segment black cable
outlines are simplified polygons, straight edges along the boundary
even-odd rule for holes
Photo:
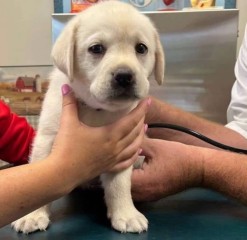
[[[165,123],[150,123],[152,124],[148,124],[148,128],[163,128],[170,129],[186,133],[187,134],[191,135],[197,138],[214,146],[219,148],[233,152],[245,154],[247,154],[247,150],[237,148],[226,145],[218,142],[207,137],[203,135],[202,134],[190,129],[177,125]]]

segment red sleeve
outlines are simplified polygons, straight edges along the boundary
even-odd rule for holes
[[[0,102],[0,159],[1,159],[10,163],[17,165],[28,163],[28,158],[31,146],[32,141],[35,135],[35,131],[28,123],[24,117],[21,117],[11,112],[8,106],[1,101]]]

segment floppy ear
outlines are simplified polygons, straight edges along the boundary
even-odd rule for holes
[[[66,26],[56,41],[53,47],[51,55],[54,62],[55,66],[65,74],[67,75],[70,81],[73,81],[74,63],[74,56],[75,40],[75,36],[77,29],[77,21],[73,19],[72,21],[67,24],[70,26]]]
[[[155,79],[160,86],[162,84],[164,80],[165,64],[165,56],[162,45],[159,38],[157,31],[155,34],[155,42],[156,46],[155,53],[155,60],[154,71],[154,75]]]

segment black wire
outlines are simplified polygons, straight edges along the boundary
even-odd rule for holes
[[[247,154],[247,150],[237,148],[226,145],[218,142],[207,137],[203,135],[202,134],[190,129],[177,125],[165,123],[150,123],[152,124],[148,124],[148,128],[163,128],[170,129],[186,133],[187,134],[191,135],[197,138],[214,146],[219,148],[233,152],[245,154]]]

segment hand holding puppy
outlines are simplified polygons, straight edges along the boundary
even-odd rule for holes
[[[69,87],[65,85],[63,88],[63,107],[60,127],[51,153],[45,158],[32,164],[26,164],[13,168],[9,168],[1,171],[0,180],[2,186],[0,190],[1,199],[0,200],[0,209],[1,213],[0,226],[1,227],[18,218],[68,193],[78,185],[95,177],[105,171],[114,170],[120,170],[128,167],[136,160],[144,134],[144,118],[147,110],[148,102],[147,100],[142,101],[129,115],[112,124],[103,127],[95,128],[89,127],[80,122],[78,118],[77,103]],[[24,232],[28,233],[28,226],[23,217],[12,224],[16,231],[20,231],[22,226]],[[43,215],[43,220],[47,217]],[[47,224],[50,222],[48,218]]]
[[[66,178],[71,178],[70,185],[71,190],[78,185],[91,179],[106,171],[120,171],[132,165],[136,159],[140,151],[140,146],[144,137],[145,129],[144,121],[148,106],[151,102],[146,99],[140,102],[140,104],[131,112],[125,117],[112,124],[95,128],[84,125],[78,118],[77,105],[76,100],[68,85],[64,85],[62,89],[63,93],[63,106],[60,129],[54,143],[50,157],[52,158],[52,164],[56,164],[59,172]],[[57,162],[59,159],[59,165]]]
[[[201,185],[203,177],[203,162],[204,154],[207,150],[193,146],[187,145],[177,142],[168,141],[157,139],[146,138],[142,144],[143,150],[142,154],[146,157],[142,168],[134,170],[132,176],[132,197],[137,201],[154,201],[179,192],[192,187],[197,187]]]

